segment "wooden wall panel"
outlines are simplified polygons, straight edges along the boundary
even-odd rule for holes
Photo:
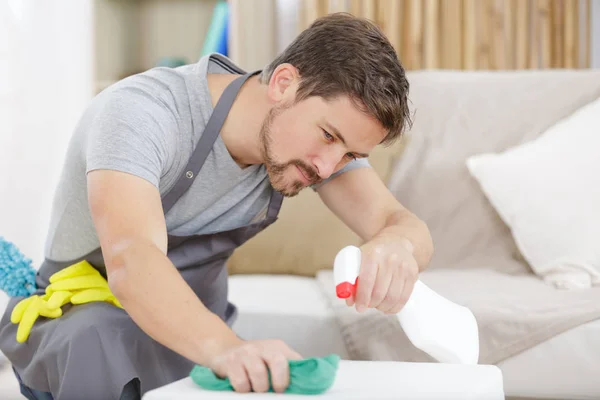
[[[302,7],[298,29],[305,29],[314,19],[332,12],[344,11],[372,20],[383,29],[407,69],[483,69],[490,70],[568,68],[590,68],[590,36],[589,0],[300,0]]]

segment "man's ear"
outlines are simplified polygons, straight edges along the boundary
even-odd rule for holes
[[[276,103],[283,102],[293,101],[299,80],[299,73],[296,67],[288,63],[284,63],[277,66],[274,70],[269,82],[268,93],[270,100]]]

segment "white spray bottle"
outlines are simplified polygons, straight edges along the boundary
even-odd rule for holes
[[[477,321],[471,311],[467,308],[452,302],[437,293],[418,280],[408,301],[397,315],[400,325],[413,345],[428,354],[441,363],[477,364],[479,356],[479,338]],[[361,252],[359,248],[354,246],[346,246],[335,257],[333,270],[337,296],[341,298],[347,298],[356,293],[356,285],[361,263]]]

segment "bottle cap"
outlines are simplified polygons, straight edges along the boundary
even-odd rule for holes
[[[342,282],[336,286],[336,293],[338,298],[344,298],[342,299],[348,298],[355,293],[355,286],[349,282]]]

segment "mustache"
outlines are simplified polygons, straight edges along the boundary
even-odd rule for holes
[[[302,161],[300,160],[294,160],[290,162],[290,163],[300,168],[304,174],[309,180],[311,184],[315,184],[320,183],[321,179],[315,170]]]

